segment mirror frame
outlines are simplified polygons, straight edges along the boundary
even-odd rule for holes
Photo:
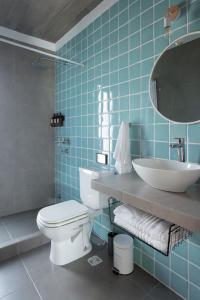
[[[161,114],[155,106],[153,100],[151,90],[151,79],[155,68],[157,63],[167,50],[171,48],[174,44],[181,42],[182,39],[189,38],[190,41],[190,37],[196,36],[200,38],[200,31],[193,31],[195,32],[188,33],[179,37],[169,44],[161,53],[155,61],[152,69],[150,74],[149,81],[149,90],[148,90],[150,98],[151,103],[153,107],[160,116],[169,122],[175,123],[178,124],[186,124],[184,125],[191,124],[195,124],[200,123],[200,119],[196,121],[190,122],[180,122],[172,120]],[[196,38],[191,38],[191,40],[194,40]]]

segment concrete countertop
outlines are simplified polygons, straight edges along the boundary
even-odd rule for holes
[[[156,216],[181,226],[192,231],[200,232],[200,185],[193,185],[186,193],[177,193],[167,192],[156,189],[153,188],[140,179],[138,175],[135,172],[130,174],[116,175],[110,175],[92,181],[92,188],[109,196],[117,199],[125,203],[127,203],[146,212],[150,213]]]

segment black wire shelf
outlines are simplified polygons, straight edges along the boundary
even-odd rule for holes
[[[136,238],[152,248],[162,254],[166,256],[168,256],[172,249],[179,246],[181,243],[192,235],[192,232],[179,226],[175,224],[172,224],[169,228],[167,246],[165,251],[163,251],[157,248],[143,240],[129,231],[127,229],[120,226],[114,222],[114,215],[113,211],[118,205],[122,205],[123,203],[111,197],[108,199],[108,203],[109,213],[110,222],[112,225],[112,230],[115,234],[117,228],[118,229],[126,233],[134,238]]]

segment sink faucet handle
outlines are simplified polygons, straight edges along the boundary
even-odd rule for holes
[[[173,139],[178,140],[179,145],[180,144],[184,144],[184,138],[180,138],[176,137]]]

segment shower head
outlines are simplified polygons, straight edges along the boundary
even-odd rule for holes
[[[64,65],[66,65],[69,63],[62,61],[61,61],[54,59],[46,57],[39,57],[37,60],[32,63],[33,66],[37,68],[44,69],[51,68],[49,67],[54,67],[56,63],[60,63]],[[47,64],[47,62],[49,62],[52,64]]]
[[[173,5],[168,8],[166,13],[164,17],[164,24],[165,36],[168,37],[171,33],[171,28],[172,24],[171,23],[175,21],[179,18],[180,14],[180,9],[178,5]]]
[[[43,64],[38,60],[33,62],[32,61],[32,65],[35,69],[36,68],[43,70],[45,70],[49,67],[47,65]]]

